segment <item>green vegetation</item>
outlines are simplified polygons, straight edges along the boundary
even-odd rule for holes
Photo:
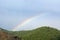
[[[13,31],[15,32],[11,31],[5,31],[15,36],[17,36],[21,38],[23,40],[60,40],[60,30],[57,30],[57,29],[45,26],[32,30],[27,31],[29,30],[26,31]]]
[[[44,27],[38,28],[30,31],[26,31],[14,32],[14,35],[16,35],[20,37],[22,37],[22,39],[27,40],[60,40],[60,31],[54,28],[49,27],[45,26]]]

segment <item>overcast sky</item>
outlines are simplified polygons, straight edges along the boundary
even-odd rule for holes
[[[40,16],[36,18],[27,24],[22,27],[21,27],[17,30],[21,30],[32,29],[42,26],[49,26],[54,27],[60,29],[60,0],[0,0],[0,27],[6,29],[11,30],[12,29],[20,23],[24,21],[24,20],[30,18],[28,17],[32,17],[40,14],[46,14],[44,16]]]

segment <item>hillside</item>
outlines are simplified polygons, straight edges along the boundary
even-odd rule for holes
[[[57,30],[57,29],[45,26],[32,30],[30,30],[24,31],[26,30],[22,31],[15,31],[13,32],[14,31],[9,31],[2,29],[0,29],[0,40],[60,40],[60,30]]]
[[[1,28],[0,29],[0,40],[18,40],[16,39],[20,40],[20,38],[9,33],[8,31]]]
[[[18,36],[22,35],[20,36],[25,40],[60,40],[60,31],[54,28],[46,27],[47,26],[39,28],[29,31],[27,31],[15,32],[13,33],[16,34]]]
[[[25,40],[60,40],[60,31],[59,31],[56,29],[51,28],[47,27],[42,27],[40,28],[39,28],[35,30],[33,30],[33,32],[29,34],[29,35],[24,37]]]

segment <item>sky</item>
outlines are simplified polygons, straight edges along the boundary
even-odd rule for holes
[[[25,24],[24,26],[17,29],[18,30],[29,30],[43,26],[50,26],[55,28],[60,29],[60,0],[0,0],[0,27],[8,30],[11,30],[19,24],[23,22],[25,20],[31,18],[29,17],[39,16],[37,17],[29,22],[30,23]],[[41,15],[42,15],[42,16],[41,17]]]

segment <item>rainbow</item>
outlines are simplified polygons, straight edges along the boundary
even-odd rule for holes
[[[45,14],[40,13],[40,14],[29,18],[25,20],[21,23],[17,25],[17,26],[12,29],[12,31],[16,31],[21,27],[22,27],[30,22],[36,18],[40,16],[44,16]]]

